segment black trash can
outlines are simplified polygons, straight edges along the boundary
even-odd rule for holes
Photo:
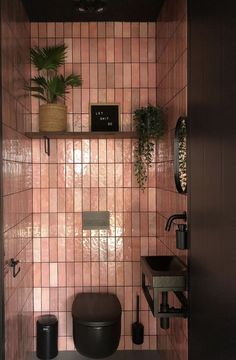
[[[37,340],[36,353],[38,358],[48,360],[46,359],[51,359],[57,356],[58,352],[58,321],[55,315],[42,315],[37,321]]]

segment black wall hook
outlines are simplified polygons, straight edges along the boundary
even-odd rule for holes
[[[50,138],[46,136],[43,136],[44,140],[44,148],[45,152],[49,157],[50,155]]]
[[[9,262],[9,266],[13,268],[13,276],[14,278],[18,275],[21,270],[20,266],[16,272],[16,267],[19,263],[21,261],[17,260],[13,259],[15,258],[11,258]]]

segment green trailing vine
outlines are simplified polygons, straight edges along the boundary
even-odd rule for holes
[[[153,154],[155,146],[155,141],[159,139],[164,133],[165,128],[164,113],[162,108],[153,106],[149,104],[147,107],[142,107],[135,110],[134,115],[134,119],[135,127],[138,137],[134,150],[134,165],[136,178],[140,188],[144,190],[148,175],[148,168],[152,166]]]

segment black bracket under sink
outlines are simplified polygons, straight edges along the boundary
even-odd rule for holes
[[[188,302],[184,292],[180,291],[172,291],[178,299],[181,304],[181,308],[169,307],[168,302],[168,291],[164,291],[156,287],[151,287],[146,284],[145,278],[145,274],[142,272],[142,289],[153,315],[154,316],[161,319],[161,327],[165,329],[169,328],[169,318],[174,317],[179,317],[188,318]],[[159,304],[159,296],[160,292],[162,296],[162,302],[163,303]],[[153,299],[150,293],[149,289],[153,289]],[[164,322],[163,319],[167,319]]]

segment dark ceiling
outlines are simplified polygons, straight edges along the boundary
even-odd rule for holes
[[[98,14],[86,13],[78,13],[75,9],[73,0],[22,0],[28,15],[31,22],[51,22],[92,21],[155,21],[157,17],[163,2],[163,0],[106,0],[107,4],[106,10],[102,13]]]

